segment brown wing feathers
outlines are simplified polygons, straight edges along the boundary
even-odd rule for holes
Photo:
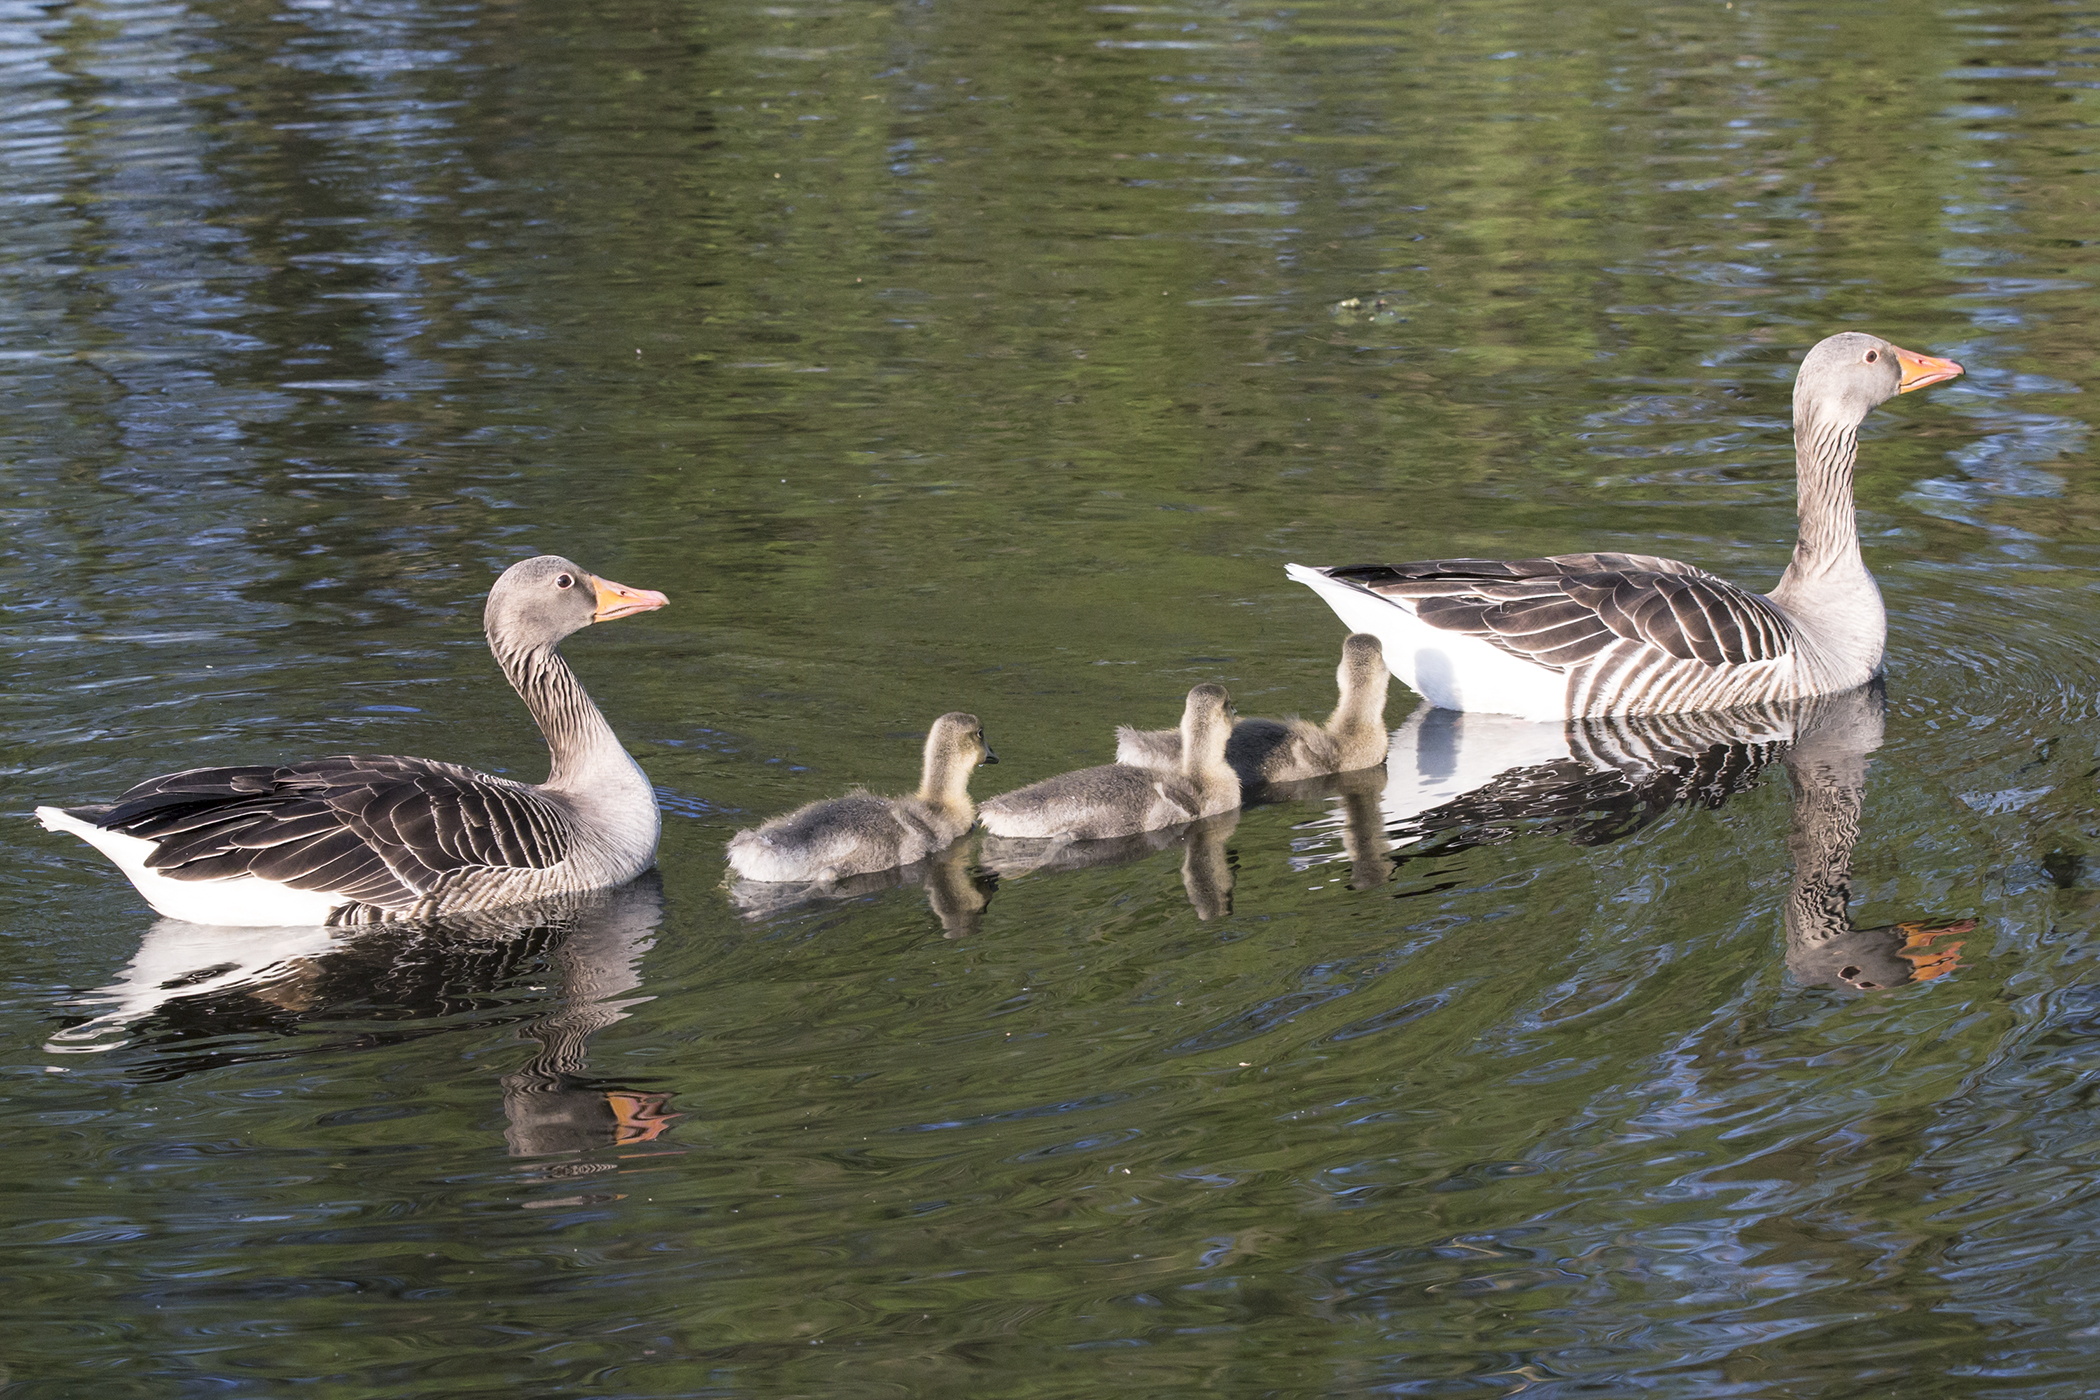
[[[360,903],[398,907],[470,868],[546,868],[566,858],[575,836],[566,817],[529,789],[449,764],[383,756],[340,756],[294,767],[201,769],[161,777],[133,789],[109,807],[77,812],[102,827],[157,841],[152,867],[173,878],[206,880],[255,875],[297,888],[339,893]]]
[[[1792,642],[1787,622],[1766,599],[1683,563],[1657,557],[1599,553],[1512,561],[1446,560],[1334,569],[1330,575],[1392,599],[1409,599],[1422,622],[1447,630],[1479,636],[1506,650],[1561,669],[1590,658],[1620,639],[1644,641],[1677,658],[1713,665],[1742,664],[1781,656]]]

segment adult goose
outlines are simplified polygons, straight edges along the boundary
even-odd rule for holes
[[[485,603],[484,624],[489,647],[548,741],[553,765],[547,782],[533,786],[432,759],[343,755],[290,765],[196,769],[151,779],[106,806],[36,809],[45,828],[77,834],[114,861],[158,912],[173,919],[230,926],[361,924],[510,905],[625,883],[649,867],[661,821],[651,786],[555,649],[581,627],[663,606],[665,595],[600,579],[562,557],[547,555],[515,563],[497,580]]]
[[[1439,708],[1519,715],[1532,720],[1686,712],[1829,693],[1861,685],[1881,672],[1887,623],[1880,593],[1861,558],[1852,496],[1857,429],[1869,411],[1894,396],[1960,375],[1959,363],[1908,351],[1867,333],[1845,332],[1820,341],[1803,359],[1793,390],[1800,529],[1791,562],[1774,591],[1761,596],[1678,560],[1598,552],[1509,561],[1465,559],[1321,568],[1290,564],[1288,576],[1313,588],[1351,630],[1377,634],[1393,675]]]

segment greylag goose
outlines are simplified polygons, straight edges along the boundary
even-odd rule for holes
[[[995,763],[976,715],[952,711],[936,720],[924,743],[921,787],[911,796],[884,797],[863,791],[812,803],[734,835],[728,845],[728,864],[738,876],[764,882],[821,882],[912,864],[944,849],[970,828],[976,816],[966,788],[974,766]]]
[[[1125,836],[1235,810],[1241,803],[1239,779],[1224,757],[1235,711],[1223,686],[1202,683],[1189,691],[1180,730],[1183,757],[1178,770],[1170,772],[1118,763],[1060,774],[986,801],[978,813],[987,832],[1002,837],[1092,840]]]
[[[1234,723],[1224,755],[1244,787],[1291,782],[1373,767],[1385,761],[1389,738],[1383,719],[1389,676],[1378,637],[1356,632],[1346,639],[1337,672],[1339,702],[1323,726],[1292,715],[1283,719],[1243,718]],[[1182,749],[1179,729],[1143,731],[1125,725],[1117,730],[1116,762],[1171,771],[1178,769]]]
[[[1770,595],[1757,595],[1685,563],[1651,556],[1597,553],[1508,561],[1463,559],[1336,567],[1286,566],[1290,577],[1313,588],[1351,629],[1380,635],[1392,674],[1437,707],[1518,715],[1530,719],[1676,713],[1822,694],[1861,685],[1881,672],[1887,623],[1879,591],[1861,558],[1852,496],[1858,427],[1871,409],[1895,396],[1963,373],[1953,360],[1916,354],[1867,333],[1845,332],[1820,341],[1802,361],[1793,392],[1800,526],[1792,561]]]
[[[564,558],[548,555],[514,563],[491,588],[483,615],[488,646],[550,745],[549,780],[535,786],[424,758],[340,755],[304,763],[189,770],[148,780],[106,806],[36,809],[45,828],[78,835],[112,860],[161,915],[194,923],[240,926],[361,924],[518,904],[624,883],[649,868],[661,821],[651,786],[556,650],[562,640],[583,626],[665,606],[665,595],[599,579]]]

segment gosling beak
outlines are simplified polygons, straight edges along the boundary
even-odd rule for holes
[[[996,765],[999,761],[998,756],[986,745],[984,754],[980,761],[981,765]]]
[[[1898,393],[1907,392],[1955,377],[1963,373],[1963,367],[1954,360],[1924,355],[1895,346],[1890,346],[1903,370]]]
[[[591,576],[597,606],[592,618],[592,622],[602,622],[665,606],[669,601],[664,594],[651,590],[637,589],[595,576]]]

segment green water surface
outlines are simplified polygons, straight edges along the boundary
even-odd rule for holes
[[[2100,1326],[2100,976],[2084,970],[2100,905],[2100,518],[2083,389],[2100,374],[2100,11],[2052,0],[1084,4],[1074,0],[680,3],[669,0],[7,0],[0,4],[0,647],[0,812],[0,1262],[8,1397],[1519,1395],[2083,1397]],[[1168,725],[1190,684],[1222,680],[1246,713],[1325,712],[1342,628],[1282,565],[1606,549],[1670,554],[1766,588],[1793,535],[1789,381],[1802,350],[1846,327],[1963,361],[1966,376],[1882,408],[1861,439],[1862,535],[1891,612],[1886,737],[1867,770],[1849,893],[1853,924],[1975,921],[1941,975],[1872,993],[1804,982],[1784,958],[1797,791],[1780,761],[1619,824],[1535,820],[1520,806],[1363,867],[1326,800],[1254,806],[1210,841],[1082,870],[997,874],[970,848],[927,883],[747,912],[721,883],[725,839],[761,817],[856,784],[906,788],[935,715],[976,711],[1000,755],[979,796],[1108,757],[1114,724]],[[537,780],[545,750],[480,643],[479,599],[505,564],[543,550],[672,598],[669,609],[580,634],[566,652],[662,794],[660,876],[603,902],[529,921],[251,943],[183,941],[92,851],[27,816],[181,767],[359,751],[428,754]]]

